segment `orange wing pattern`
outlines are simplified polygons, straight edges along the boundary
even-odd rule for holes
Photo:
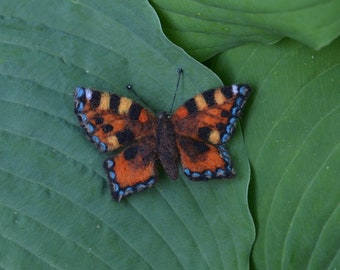
[[[176,133],[181,135],[190,137],[194,139],[205,141],[215,145],[227,142],[233,132],[237,120],[249,94],[250,88],[246,85],[233,85],[231,86],[208,90],[188,100],[174,112],[172,119],[174,124]]]
[[[188,178],[195,181],[222,178],[231,178],[235,176],[234,168],[233,170],[229,156],[223,145],[216,146],[200,141],[187,137],[179,137],[177,141],[178,147],[180,154],[181,163],[185,174]]]
[[[156,153],[155,136],[157,120],[154,115],[149,112],[139,104],[125,97],[120,97],[114,94],[78,87],[75,92],[75,99],[74,110],[77,115],[81,125],[85,130],[90,140],[95,143],[98,149],[103,152],[111,151],[123,146],[132,145],[119,154],[112,158],[107,159],[104,163],[104,167],[107,172],[113,198],[119,201],[124,197],[132,193],[143,190],[152,186],[155,182],[155,168]]]
[[[177,135],[177,144],[180,154],[182,166],[186,175],[192,180],[203,180],[215,178],[232,178],[235,174],[228,153],[222,144],[229,140],[234,130],[237,120],[249,94],[250,88],[246,85],[233,85],[231,86],[208,90],[188,100],[174,112],[172,119],[175,131]]]
[[[81,125],[85,130],[90,140],[95,143],[98,149],[103,152],[108,152],[129,144],[138,139],[150,134],[155,131],[156,125],[156,120],[155,116],[144,108],[139,104],[125,97],[121,97],[111,93],[92,90],[87,88],[77,87],[75,94],[75,103],[74,110],[77,115]]]
[[[156,147],[154,137],[149,136],[140,140],[140,141],[124,150],[124,151],[112,158],[108,158],[104,163],[104,168],[106,169],[113,198],[119,201],[124,197],[130,194],[141,191],[152,186],[156,183],[155,170],[155,162],[157,158],[156,153]]]

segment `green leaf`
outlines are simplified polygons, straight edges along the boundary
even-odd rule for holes
[[[274,46],[248,45],[230,51],[209,62],[225,80],[248,81],[255,89],[247,107],[247,117],[242,121],[247,149],[253,171],[250,188],[250,205],[255,221],[257,235],[252,256],[254,269],[337,269],[340,264],[339,247],[340,232],[338,228],[340,223],[339,201],[340,153],[339,144],[340,94],[339,90],[340,80],[340,57],[339,53],[340,39],[317,53],[297,43],[286,40]]]
[[[111,90],[118,94],[131,96],[125,89],[130,83],[153,111],[166,110],[170,107],[177,79],[177,67],[183,67],[184,75],[176,101],[177,106],[198,92],[222,84],[216,75],[169,42],[162,32],[156,14],[146,1],[89,1],[19,1],[3,0],[0,4],[1,31],[0,36],[0,207],[0,268],[9,269],[242,269],[248,268],[250,252],[254,237],[254,229],[247,203],[247,190],[250,172],[240,128],[229,146],[238,177],[231,181],[191,182],[181,177],[178,181],[171,181],[160,171],[159,183],[155,188],[132,196],[120,203],[114,202],[110,197],[102,164],[107,155],[99,153],[91,143],[87,141],[73,111],[73,89],[79,85]]]
[[[305,44],[315,49],[319,49],[327,45],[339,35],[340,23],[339,16],[340,2],[336,0],[326,1],[321,0],[287,1],[241,1],[237,0],[231,1],[218,0],[200,1],[183,0],[179,1],[151,0],[152,3],[161,19],[164,30],[168,37],[177,44],[185,49],[189,54],[202,61],[228,49],[250,42],[260,42],[271,45],[284,37],[289,37]]]

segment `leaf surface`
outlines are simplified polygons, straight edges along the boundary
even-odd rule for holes
[[[151,2],[159,15],[165,32],[170,39],[183,48],[191,55],[202,61],[231,48],[251,42],[260,42],[266,44],[272,44],[285,37],[289,37],[315,49],[319,49],[327,45],[333,40],[339,36],[340,20],[338,13],[340,6],[340,2],[336,0],[325,1],[321,0],[285,1],[240,1],[236,0],[228,1],[220,0],[198,1],[186,0],[178,1],[152,0]]]
[[[86,140],[73,111],[73,89],[80,85],[111,91],[121,95],[133,96],[126,92],[126,85],[131,84],[154,112],[166,110],[170,107],[177,80],[177,68],[182,67],[185,71],[176,102],[177,106],[200,91],[222,84],[216,75],[168,41],[161,31],[156,14],[146,1],[99,1],[0,1],[1,24],[0,45],[0,140],[0,267],[4,269],[224,269],[248,268],[251,247],[254,237],[254,230],[247,204],[247,190],[250,172],[240,129],[229,147],[239,176],[235,180],[194,183],[182,178],[177,181],[170,181],[160,169],[159,183],[156,188],[134,195],[120,203],[114,202],[110,197],[102,162],[109,156],[98,152],[92,144]]]
[[[250,187],[250,207],[254,218],[257,235],[252,255],[253,269],[336,269],[340,264],[339,249],[340,234],[338,227],[340,220],[339,204],[340,192],[339,186],[340,166],[339,136],[340,132],[340,97],[339,86],[340,60],[339,53],[340,41],[338,38],[334,43],[318,52],[313,51],[298,43],[287,40],[281,42],[274,46],[248,45],[230,51],[216,58],[209,63],[224,80],[236,79],[236,83],[247,80],[254,88],[253,94],[247,108],[247,117],[242,121],[246,145],[252,168],[252,177]]]

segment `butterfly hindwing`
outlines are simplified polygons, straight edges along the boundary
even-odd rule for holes
[[[104,163],[104,167],[107,173],[112,196],[115,200],[119,201],[124,197],[130,194],[141,191],[154,185],[156,181],[155,170],[155,162],[157,158],[156,153],[156,144],[154,136],[148,136],[134,144],[112,158],[108,158]]]
[[[81,125],[85,130],[90,140],[95,143],[98,149],[103,152],[107,152],[132,143],[132,142],[153,132],[155,125],[156,118],[153,114],[149,112],[139,104],[125,97],[121,97],[117,95],[81,87],[77,87],[75,93],[75,100],[74,109]]]
[[[250,88],[246,85],[233,85],[228,87],[224,87],[208,90],[188,100],[174,112],[172,119],[176,133],[198,140],[204,141],[216,145],[223,144],[231,137],[237,120],[249,94]]]
[[[225,149],[222,145],[217,146],[190,138],[190,137],[179,136],[177,139],[177,146],[179,150],[180,154],[181,163],[185,174],[189,179],[194,180],[204,180],[220,178],[231,178],[235,176],[235,174],[231,164],[229,156]]]

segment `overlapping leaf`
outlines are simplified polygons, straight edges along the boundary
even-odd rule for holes
[[[340,158],[339,143],[340,94],[339,90],[340,58],[339,54],[340,39],[317,53],[295,42],[285,41],[275,46],[248,45],[231,51],[216,58],[211,64],[224,79],[237,78],[238,82],[247,80],[256,87],[251,102],[251,108],[244,122],[245,139],[253,173],[250,190],[250,205],[257,229],[257,238],[255,242],[252,258],[255,269],[337,269],[340,263],[339,250],[339,241],[340,236],[338,226],[340,222],[339,202],[340,194],[339,184],[340,170],[339,162]]]
[[[248,42],[261,42],[269,45],[285,37],[289,37],[315,49],[319,49],[327,45],[339,35],[340,21],[338,14],[340,7],[340,3],[336,0],[324,1],[320,0],[288,1],[272,1],[268,0],[262,1],[227,1],[221,0],[199,1],[186,0],[182,1],[151,0],[160,17],[166,34],[175,42],[197,59],[206,60],[215,55],[226,50]]]

